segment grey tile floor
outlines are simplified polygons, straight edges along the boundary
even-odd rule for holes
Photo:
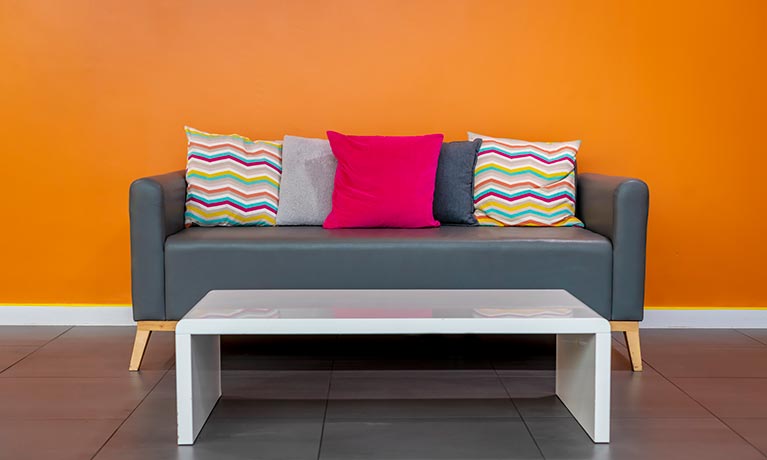
[[[159,333],[152,338],[141,373],[126,371],[134,329],[117,327],[0,327],[0,460],[47,459],[196,459],[454,459],[710,459],[743,460],[767,458],[767,331],[757,330],[642,330],[645,373],[630,372],[626,348],[618,335],[613,342],[612,403],[612,444],[594,446],[554,394],[553,337],[499,337],[445,336],[226,338],[223,342],[224,394],[194,446],[175,446],[175,381],[172,333]]]

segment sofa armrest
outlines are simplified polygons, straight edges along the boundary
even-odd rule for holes
[[[186,191],[185,172],[181,170],[166,174],[138,179],[130,185],[130,227],[132,291],[133,313],[135,320],[165,320],[165,286],[164,263],[164,246],[166,238],[184,228],[185,196]]]
[[[596,174],[578,174],[577,179],[577,215],[584,223],[587,228],[610,239],[613,247],[612,320],[641,321],[644,313],[644,296],[647,224],[649,200],[649,191],[646,183],[637,179]]]

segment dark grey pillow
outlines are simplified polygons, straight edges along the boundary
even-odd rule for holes
[[[482,142],[481,138],[471,141],[443,142],[438,160],[433,207],[434,218],[443,224],[466,225],[477,225],[477,221],[474,215],[473,187],[474,171],[477,159],[477,154]]]

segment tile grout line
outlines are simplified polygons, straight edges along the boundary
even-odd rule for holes
[[[139,402],[130,412],[118,425],[90,458],[90,460],[94,460],[97,456],[120,429],[135,412],[144,402],[155,389],[162,381],[170,371],[172,369],[168,368],[152,387],[147,392],[145,396]]]
[[[329,403],[329,400],[332,383],[335,366],[336,358],[334,353],[333,359],[331,361],[331,366],[326,396],[322,422],[319,442],[317,456],[317,460],[320,460],[325,427],[326,422]],[[334,341],[335,342],[339,341],[337,336]]]
[[[19,359],[0,371],[0,375],[1,374],[7,371],[27,358],[36,353],[43,348],[66,333],[73,329],[76,326],[69,326],[69,327],[54,337],[44,343],[31,352],[24,356]]]
[[[758,343],[764,346],[767,346],[767,343],[763,342],[760,340],[739,329],[732,329],[735,331],[740,334],[741,334]]]
[[[764,452],[755,446],[742,435],[728,424],[721,418],[715,414],[701,402],[696,399],[656,368],[643,359],[642,362],[648,367],[657,373],[665,380],[697,404],[745,442],[761,454],[767,456],[767,452]],[[685,377],[688,378],[704,378],[708,379],[729,378],[740,378],[738,377]],[[761,342],[737,329],[731,329],[750,338],[761,344]],[[745,377],[745,379],[756,378],[760,378],[758,377]],[[624,348],[626,348],[624,344],[618,341]]]
[[[676,378],[685,379],[729,379],[733,378],[742,379],[759,379],[763,380],[767,377],[736,377],[714,376],[707,376],[703,377],[678,377]],[[643,358],[643,363],[652,369],[656,372],[661,375],[660,371],[651,365]],[[628,354],[628,349],[622,341],[618,340],[616,341],[620,346],[622,350],[625,350]],[[760,349],[755,347],[740,347],[735,349]],[[628,360],[629,360],[629,356],[623,356]],[[668,380],[664,375],[663,377]]]
[[[519,415],[520,419],[525,427],[530,437],[533,441],[541,457],[541,459],[545,460],[545,456],[537,440],[533,434],[524,417],[522,413],[519,409],[514,400],[511,396],[502,378],[498,372],[495,362],[491,360],[494,372],[499,381],[513,406]]]
[[[716,376],[700,376],[696,377],[674,377],[682,380],[701,380],[699,379],[712,380],[734,379],[743,380],[767,380],[767,377],[752,376],[744,377],[738,377]],[[758,418],[763,418],[762,416]]]
[[[693,397],[668,377],[664,375],[661,371],[653,366],[643,359],[643,364],[654,371],[683,394],[692,400],[727,428],[762,455],[767,456],[767,453],[756,447],[743,436],[699,401]],[[626,345],[619,340],[615,340],[627,351],[628,351]],[[643,417],[625,417],[623,418],[636,419]],[[714,379],[719,378],[733,378],[731,377],[713,377]],[[746,335],[740,331],[735,330],[740,333]],[[754,337],[747,336],[752,339]],[[687,377],[691,379],[695,377]],[[687,417],[679,417],[683,419]]]
[[[767,452],[764,452],[749,441],[742,435],[702,403],[695,398],[659,370],[648,363],[643,359],[644,364],[655,371],[665,380],[676,388],[685,395],[696,403],[707,412],[726,427],[728,429],[735,434],[745,442],[759,453],[767,457]]]

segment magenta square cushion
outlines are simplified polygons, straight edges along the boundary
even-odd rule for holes
[[[323,228],[362,228],[379,227],[410,228],[439,227],[439,222],[433,217],[433,202],[437,164],[443,137],[442,133],[419,136],[349,136],[328,130],[327,135],[334,155],[338,161],[332,198],[332,210],[324,222]]]

